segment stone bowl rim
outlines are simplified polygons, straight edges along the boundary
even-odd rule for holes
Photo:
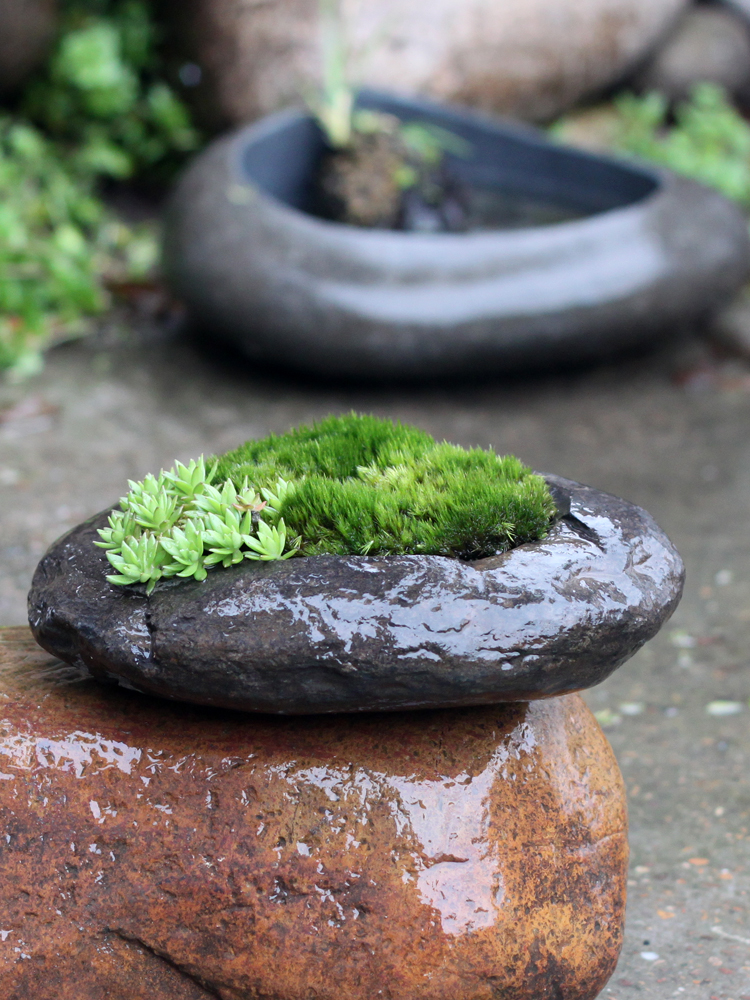
[[[291,204],[275,195],[249,177],[242,161],[248,146],[287,126],[305,120],[315,122],[314,113],[298,105],[285,107],[238,127],[215,139],[211,145],[199,153],[199,157],[223,147],[227,148],[228,171],[234,183],[253,191],[253,200],[259,199],[267,212],[290,227],[298,227],[329,237],[348,239],[355,233],[360,245],[382,246],[408,243],[410,247],[441,245],[445,247],[474,243],[477,247],[496,245],[499,240],[511,247],[543,234],[548,239],[559,233],[559,239],[564,239],[567,233],[584,232],[598,220],[624,218],[664,195],[678,177],[673,172],[658,164],[605,151],[592,151],[550,139],[539,127],[452,103],[371,88],[361,88],[356,94],[366,103],[387,100],[422,109],[424,113],[443,112],[459,117],[470,127],[495,131],[536,149],[541,149],[595,164],[604,164],[649,184],[649,190],[611,207],[588,210],[578,218],[551,223],[527,225],[516,228],[493,228],[463,232],[420,233],[360,226],[321,217]],[[679,177],[683,186],[706,190],[703,186],[687,178]]]

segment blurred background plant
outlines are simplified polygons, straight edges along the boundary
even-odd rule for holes
[[[740,113],[723,87],[711,82],[702,82],[693,86],[689,99],[678,103],[672,112],[669,99],[663,94],[655,91],[640,95],[630,92],[619,94],[611,103],[562,118],[552,126],[552,134],[564,141],[576,142],[595,148],[608,148],[654,162],[713,187],[750,210],[750,124]]]
[[[146,279],[158,263],[156,224],[127,225],[108,207],[105,195],[111,185],[137,178],[156,185],[167,181],[188,153],[199,147],[200,139],[183,104],[163,78],[158,49],[158,34],[146,3],[136,0],[70,0],[64,4],[60,32],[48,60],[28,85],[13,109],[0,117],[0,369],[19,379],[39,369],[43,350],[52,343],[86,333],[110,303],[112,284]]]

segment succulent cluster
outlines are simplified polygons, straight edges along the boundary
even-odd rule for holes
[[[230,479],[216,486],[213,482],[215,467],[207,473],[203,458],[186,466],[178,462],[172,470],[161,472],[158,477],[149,474],[142,482],[129,481],[130,491],[120,502],[121,509],[110,514],[108,527],[98,530],[101,540],[95,543],[106,550],[107,557],[116,572],[106,578],[115,585],[145,583],[150,594],[159,579],[177,576],[205,580],[208,570],[218,565],[228,567],[247,559],[268,561],[288,558],[298,550],[299,539],[289,543],[285,524],[278,511],[294,487],[280,477],[273,488],[262,488],[259,494],[245,481],[239,490]]]

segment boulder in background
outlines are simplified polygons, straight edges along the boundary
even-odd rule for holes
[[[537,122],[553,118],[585,96],[607,86],[623,76],[663,37],[686,5],[686,0],[558,0],[554,5],[542,0],[417,0],[342,0],[345,27],[352,54],[352,76],[355,82],[409,94],[417,93]],[[302,99],[319,79],[318,0],[164,0],[177,43],[189,68],[182,81],[191,83],[201,117],[215,127],[240,124]]]

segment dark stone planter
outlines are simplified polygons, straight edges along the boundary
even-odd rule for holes
[[[247,356],[330,375],[387,379],[508,370],[601,356],[651,339],[659,330],[707,315],[747,278],[750,256],[746,223],[738,208],[710,189],[662,171],[558,146],[530,128],[496,123],[472,113],[366,92],[360,102],[406,118],[434,122],[469,140],[474,152],[469,159],[452,161],[452,168],[467,184],[577,214],[575,221],[455,234],[423,234],[361,229],[319,219],[307,213],[310,181],[324,148],[321,132],[307,114],[293,111],[273,116],[214,143],[191,166],[176,191],[166,218],[165,269],[173,288],[207,332],[235,343]]]
[[[52,546],[38,566],[29,597],[29,623],[38,642],[51,653],[100,677],[116,678],[140,690],[177,699],[244,710],[288,714],[463,706],[533,699],[572,692],[600,682],[658,631],[680,600],[684,569],[675,549],[646,512],[626,502],[584,486],[550,477],[562,515],[544,541],[523,545],[503,555],[470,563],[436,556],[299,558],[265,565],[247,564],[212,573],[204,583],[167,581],[151,594],[107,584],[105,554],[93,544],[106,512],[76,528]]]

